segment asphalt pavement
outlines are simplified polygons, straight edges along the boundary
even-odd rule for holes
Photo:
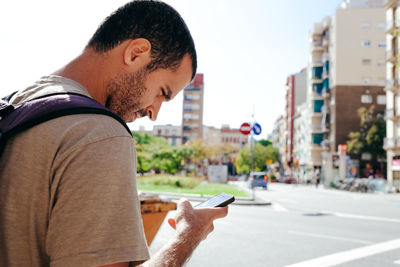
[[[228,217],[215,221],[215,230],[209,236],[195,251],[186,266],[192,267],[203,266],[252,266],[289,266],[293,267],[304,266],[384,266],[400,266],[400,194],[376,194],[356,193],[327,189],[322,187],[278,184],[270,184],[268,190],[258,189],[254,191],[257,199],[271,205],[230,205]],[[150,247],[151,254],[159,249],[175,234],[173,229],[164,222]],[[167,217],[174,216],[172,211]],[[203,199],[193,199],[193,201],[200,201]],[[246,186],[241,183],[237,186]]]

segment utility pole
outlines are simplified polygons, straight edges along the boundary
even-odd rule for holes
[[[254,135],[253,130],[251,130],[250,137],[251,159],[251,173],[254,172]],[[253,108],[253,112],[252,117],[251,128],[253,128],[255,122],[254,119],[254,106]],[[252,197],[254,201],[255,199],[255,190],[253,186],[252,188]]]

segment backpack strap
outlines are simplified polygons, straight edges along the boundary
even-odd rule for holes
[[[63,116],[78,114],[101,114],[109,116],[115,119],[121,123],[132,137],[132,133],[126,123],[117,115],[93,99],[83,95],[71,93],[56,93],[58,94],[48,95],[25,102],[19,105],[12,105],[5,99],[0,100],[0,155],[8,138],[18,133],[28,129],[43,122]]]

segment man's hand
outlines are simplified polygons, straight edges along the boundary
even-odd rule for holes
[[[154,266],[159,267],[164,266],[168,267],[183,266],[185,262],[189,259],[192,253],[202,240],[204,240],[208,235],[214,229],[213,222],[216,219],[225,217],[228,212],[228,207],[218,208],[193,208],[188,200],[180,200],[177,210],[175,218],[168,219],[168,223],[176,230],[177,235],[157,253],[150,259],[140,266]]]
[[[191,241],[196,243],[195,246],[196,246],[203,240],[207,237],[209,233],[213,231],[214,228],[213,223],[214,219],[222,218],[226,216],[228,212],[228,207],[218,208],[193,208],[191,204],[188,200],[183,199],[178,203],[178,207],[175,219],[169,218],[168,222],[172,228],[173,228],[177,231],[178,235],[181,235],[185,238],[190,238]]]

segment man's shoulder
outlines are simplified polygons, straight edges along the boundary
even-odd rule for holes
[[[53,75],[49,75],[41,78],[30,86],[24,89],[17,92],[11,99],[11,104],[18,104],[29,101],[33,99],[39,98],[44,96],[58,93],[59,94],[64,93],[66,94],[71,93],[83,95],[89,97],[91,97],[87,90],[83,86],[77,82],[73,80],[59,76]]]
[[[132,138],[122,124],[115,119],[107,115],[101,114],[77,114],[73,115],[63,116],[38,125],[40,132],[51,132],[55,135],[61,137],[69,138],[76,137],[74,138],[84,139],[88,142],[96,142],[105,139],[117,137],[125,137]]]

